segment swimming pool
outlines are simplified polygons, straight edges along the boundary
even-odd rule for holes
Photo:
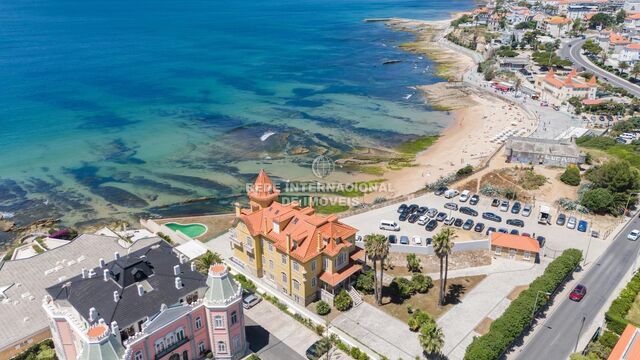
[[[203,235],[207,232],[207,228],[205,225],[196,223],[190,224],[167,223],[164,225],[172,230],[181,232],[185,235],[189,236],[191,238],[196,238]]]

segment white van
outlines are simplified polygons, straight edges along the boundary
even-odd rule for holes
[[[469,199],[470,195],[470,192],[467,190],[465,190],[460,194],[459,201],[464,202],[465,202]]]
[[[454,197],[458,195],[460,193],[457,190],[453,189],[449,189],[444,193],[444,197],[449,199]]]
[[[400,230],[400,226],[394,221],[386,220],[381,220],[380,223],[379,228],[383,230],[395,231],[399,231]]]

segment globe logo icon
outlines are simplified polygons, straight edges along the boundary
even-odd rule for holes
[[[320,155],[315,158],[312,163],[312,171],[315,176],[322,179],[328,176],[334,171],[335,167],[334,161],[324,155]]]

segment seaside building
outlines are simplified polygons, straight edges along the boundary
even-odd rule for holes
[[[565,17],[555,16],[544,19],[544,30],[552,36],[552,37],[557,38],[564,37],[570,28],[571,19]]]
[[[581,99],[596,99],[597,81],[596,76],[592,76],[588,82],[578,78],[575,68],[565,77],[556,76],[552,68],[545,76],[538,76],[535,80],[535,86],[536,90],[539,94],[540,99],[553,105],[560,106],[565,102],[574,97]]]
[[[639,29],[640,31],[640,6],[639,6],[638,13],[634,13],[630,14],[625,18],[624,23],[624,28],[627,32],[634,33],[638,32]],[[637,4],[640,5],[640,3]]]
[[[46,289],[47,293],[43,299],[42,306],[48,318],[57,355],[60,360],[85,359],[114,359],[156,360],[161,358],[175,360],[202,359],[210,353],[217,359],[241,359],[247,351],[247,341],[245,337],[241,286],[231,278],[224,265],[216,264],[210,267],[207,276],[200,274],[193,263],[187,263],[185,257],[176,255],[169,244],[158,239],[155,243],[122,256],[116,252],[112,261],[98,260],[90,269],[83,268],[80,273]]]
[[[530,138],[529,137],[512,137],[507,140],[505,147],[505,153],[508,162],[517,162],[525,164],[560,166],[564,167],[570,164],[581,164],[585,162],[586,155],[579,150],[575,143],[574,138],[557,140]]]
[[[232,261],[256,277],[264,279],[266,283],[282,292],[301,305],[307,305],[320,297],[331,303],[335,294],[342,289],[350,289],[351,279],[363,268],[359,261],[364,258],[364,250],[355,247],[356,229],[340,222],[336,216],[325,217],[318,215],[312,207],[300,207],[298,203],[283,204],[278,202],[279,192],[265,172],[261,170],[255,182],[248,191],[249,208],[242,208],[236,202],[236,222],[231,231],[231,245],[233,249]]]
[[[495,256],[505,257],[510,259],[528,262],[536,262],[540,252],[540,246],[538,241],[528,236],[515,235],[496,232],[491,233],[491,250]]]

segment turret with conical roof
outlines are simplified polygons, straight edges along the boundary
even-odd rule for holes
[[[248,194],[252,211],[255,211],[260,209],[269,207],[272,203],[278,199],[280,192],[274,185],[272,181],[263,169],[261,169],[252,187],[248,190]]]
[[[208,277],[206,283],[208,287],[204,298],[205,306],[210,307],[226,306],[240,298],[242,295],[242,290],[240,285],[234,280],[230,276],[225,265],[221,264],[214,264],[209,268]]]

